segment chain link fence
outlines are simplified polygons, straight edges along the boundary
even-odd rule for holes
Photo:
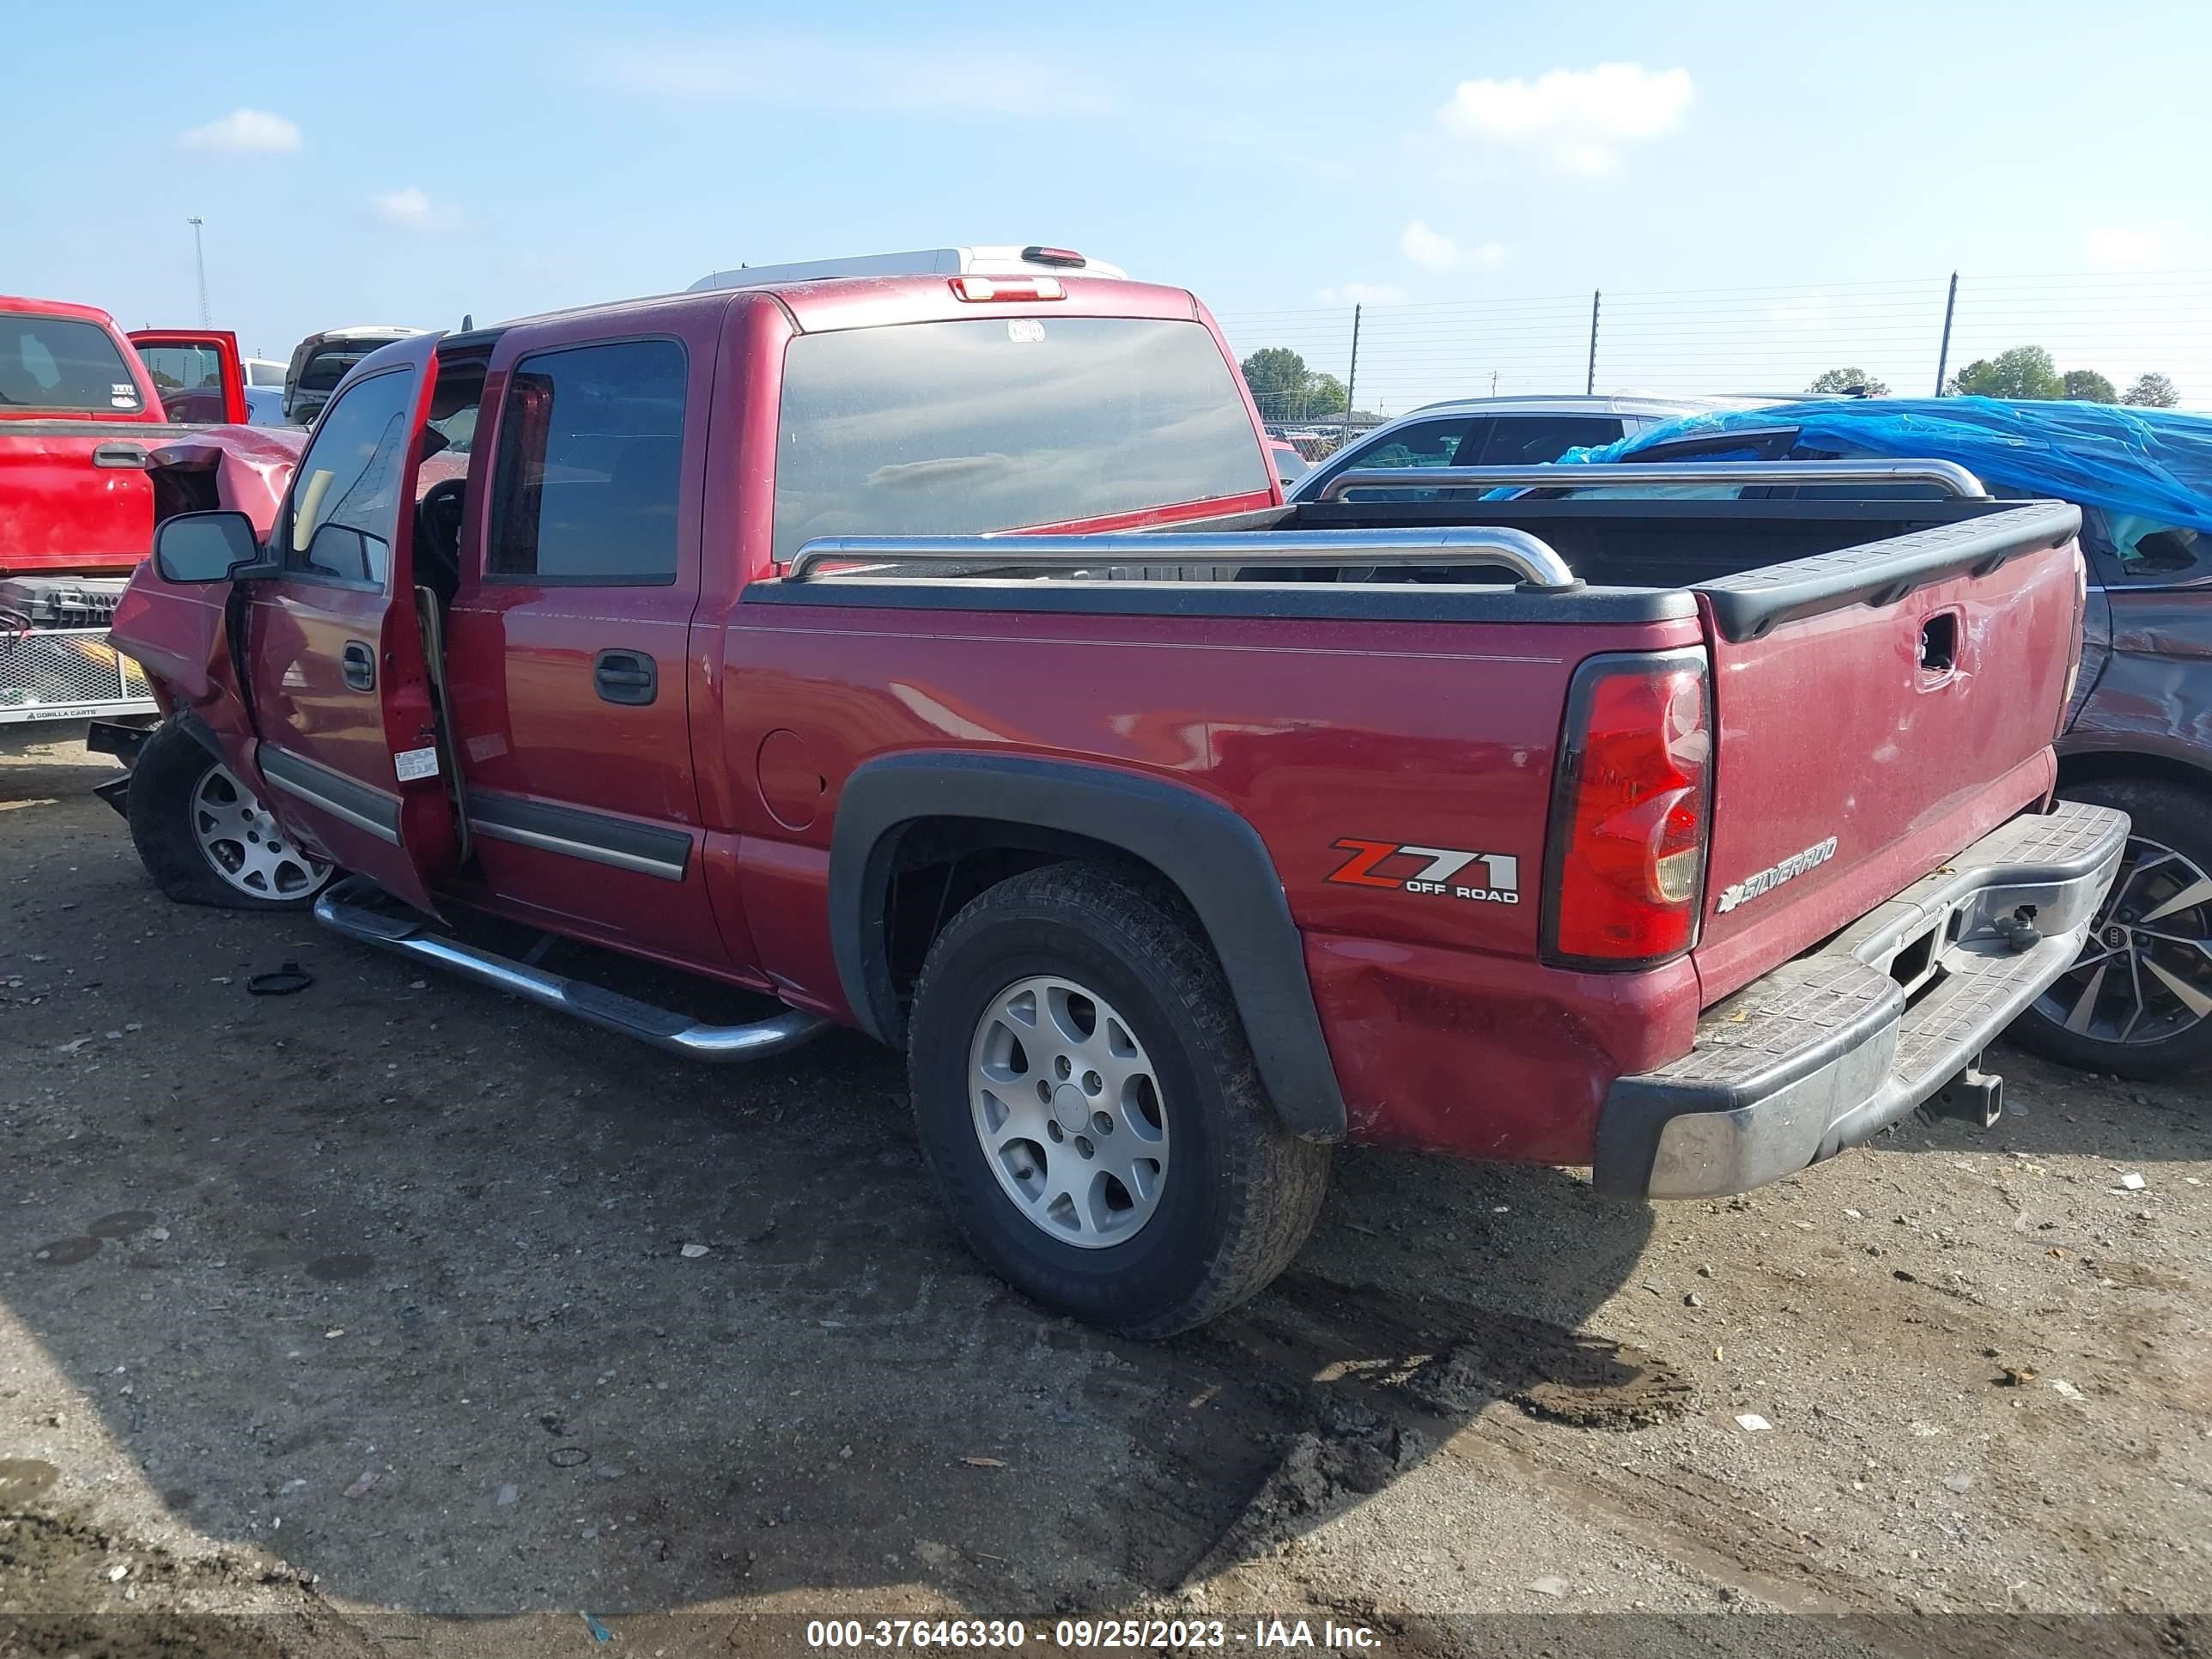
[[[1593,293],[1452,302],[1342,305],[1219,313],[1239,360],[1273,347],[1301,357],[1308,379],[1291,387],[1255,380],[1262,417],[1308,448],[1430,403],[1469,397],[1636,392],[1667,397],[1796,395],[1830,371],[1854,370],[1874,389],[1900,396],[1934,396],[1972,365],[2021,347],[2041,347],[2058,376],[2087,371],[2090,395],[2125,394],[2143,374],[2164,375],[2185,406],[2212,410],[2212,272],[1981,276],[1972,272],[1871,283]]]

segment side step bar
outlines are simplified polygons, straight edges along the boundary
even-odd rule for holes
[[[661,1007],[485,951],[430,931],[423,921],[373,907],[380,891],[359,877],[336,883],[315,901],[313,911],[319,923],[343,936],[447,969],[540,1006],[691,1058],[718,1061],[750,1060],[783,1053],[823,1032],[831,1023],[817,1015],[790,1009],[768,1018],[738,1025],[708,1025]]]

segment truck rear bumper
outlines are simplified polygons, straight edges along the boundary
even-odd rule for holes
[[[1659,1069],[1616,1080],[1601,1109],[1593,1179],[1599,1190],[1627,1196],[1695,1199],[1740,1192],[1772,1181],[1868,1139],[1938,1093],[2073,963],[2117,871],[2129,829],[2126,816],[2106,808],[2061,802],[2053,812],[2014,817],[1814,951],[1788,963],[1701,1015],[1692,1052]]]

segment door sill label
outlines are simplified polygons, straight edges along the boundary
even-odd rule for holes
[[[440,769],[437,752],[434,745],[396,753],[393,758],[397,779],[402,783],[438,776]]]

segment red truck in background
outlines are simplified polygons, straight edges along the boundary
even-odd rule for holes
[[[1255,414],[1212,319],[1185,291],[1123,282],[915,277],[780,283],[612,304],[386,347],[351,371],[321,417],[267,538],[235,513],[168,519],[115,618],[167,712],[120,800],[149,872],[179,900],[306,907],[331,929],[677,1053],[727,1060],[781,1052],[836,1023],[905,1050],[920,1141],[951,1211],[981,1257],[1038,1301],[1117,1330],[1157,1335],[1195,1325],[1253,1294],[1290,1261],[1315,1219],[1338,1140],[1591,1168],[1600,1190],[1637,1199],[1731,1193],[1797,1171],[1925,1105],[1990,1121],[1999,1097],[1980,1050],[2072,961],[2122,852],[2124,815],[2051,800],[2054,738],[2078,653],[2083,582],[2071,507],[1996,500],[1957,467],[1851,463],[1825,475],[1869,499],[1483,501],[1514,469],[1425,471],[1421,499],[1283,502]],[[744,1018],[641,1000],[594,971],[633,957],[763,1000]],[[1900,476],[1945,483],[1946,500],[1880,499]],[[1406,475],[1349,473],[1363,495]]]
[[[106,643],[106,624],[128,576],[149,551],[161,486],[155,476],[157,453],[198,434],[198,424],[246,421],[244,375],[234,335],[214,331],[118,331],[108,313],[89,306],[0,295],[0,731],[156,712],[143,679]],[[187,468],[216,468],[216,451],[169,458]]]

